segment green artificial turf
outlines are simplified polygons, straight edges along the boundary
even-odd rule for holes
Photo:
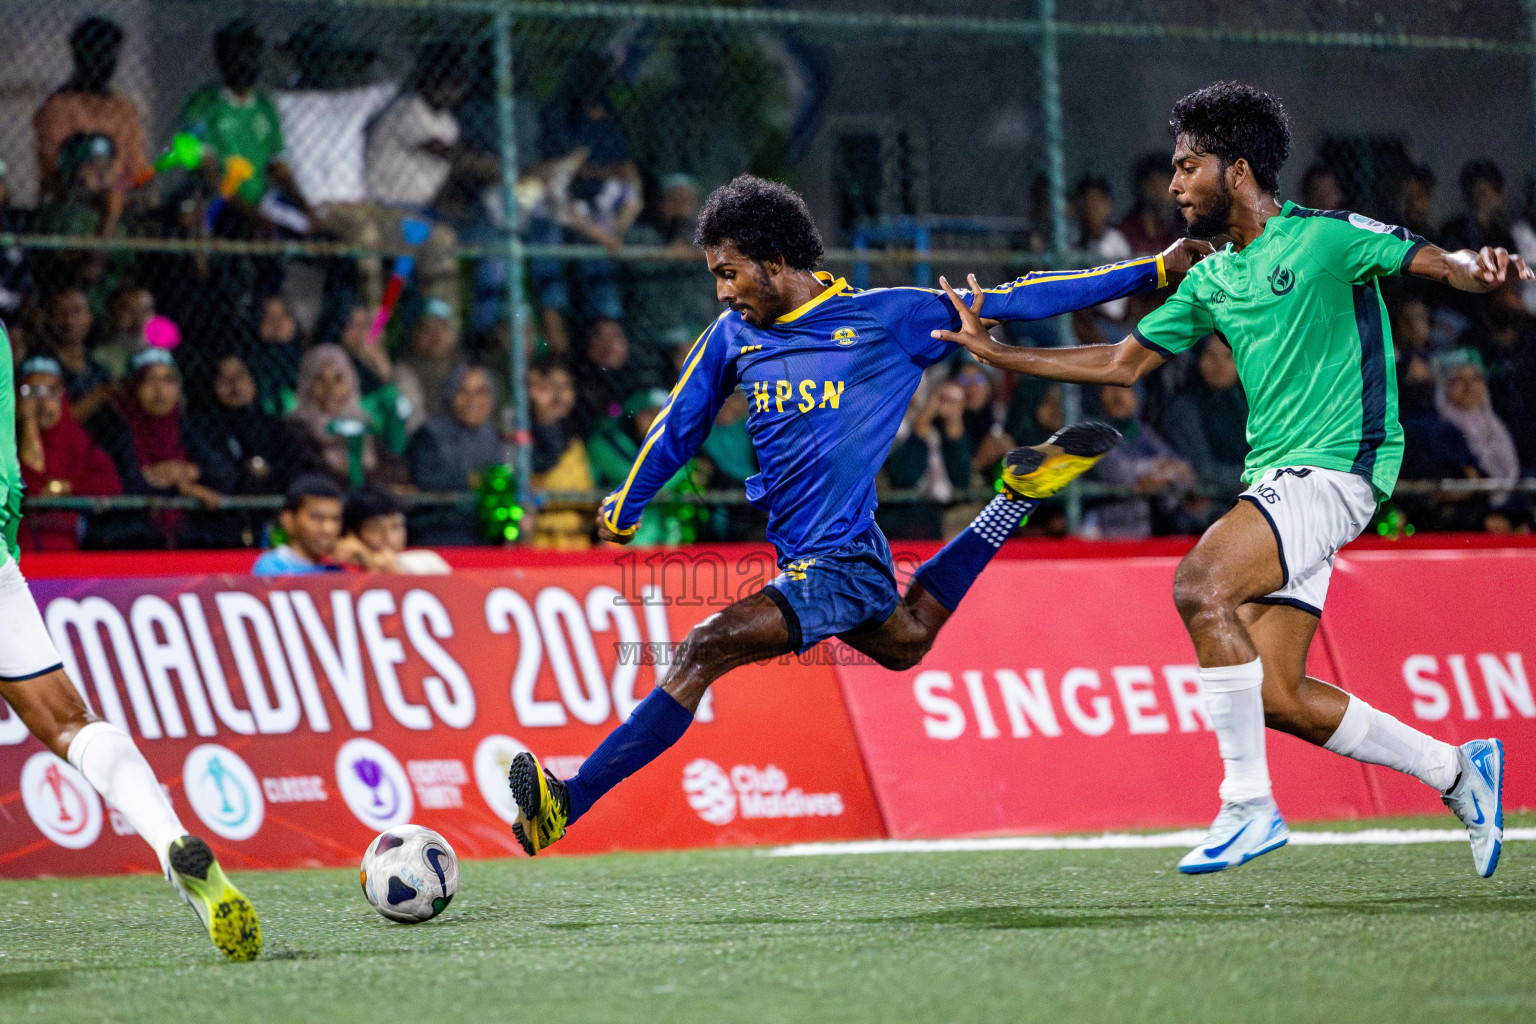
[[[712,1021],[1232,1021],[1531,1021],[1536,1014],[1536,845],[1515,842],[1494,881],[1475,879],[1465,844],[1287,848],[1239,870],[1191,879],[1175,873],[1176,851],[995,852],[772,858],[748,850],[464,863],[459,897],[440,919],[417,927],[388,924],[365,904],[353,870],[252,873],[236,877],[261,910],[267,951],[257,964],[223,963],[163,882],[148,877],[0,882],[0,1021],[301,1021],[342,1022],[635,1021],[660,1024]],[[1444,818],[1395,824],[1444,827]]]

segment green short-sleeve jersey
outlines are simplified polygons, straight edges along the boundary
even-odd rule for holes
[[[266,191],[266,168],[271,160],[284,154],[284,142],[279,114],[271,98],[264,92],[255,90],[244,103],[236,101],[228,90],[218,87],[208,87],[192,94],[188,99],[182,113],[181,122],[185,130],[204,141],[222,161],[235,154],[249,159],[254,169],[253,176],[240,186],[236,194],[252,205],[258,205]]]
[[[1391,334],[1376,278],[1404,270],[1424,240],[1408,231],[1350,212],[1310,210],[1288,202],[1253,242],[1239,252],[1230,245],[1197,264],[1166,303],[1143,318],[1132,333],[1139,342],[1168,357],[1186,350],[1207,334],[1218,333],[1231,347],[1250,408],[1247,431],[1250,448],[1242,480],[1250,484],[1272,468],[1297,465],[1351,472],[1369,479],[1379,500],[1391,494],[1401,465],[1403,448]]]
[[[0,566],[19,555],[18,534],[21,517],[21,507],[23,488],[17,449],[15,391],[10,340],[3,324],[0,324]]]

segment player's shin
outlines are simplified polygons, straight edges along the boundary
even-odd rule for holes
[[[1040,500],[998,494],[968,526],[918,569],[914,580],[947,609],[953,613],[971,586],[1002,545],[1039,504]]]
[[[1376,709],[1352,694],[1340,725],[1324,745],[1326,749],[1361,762],[1385,766],[1415,777],[1442,792],[1450,789],[1456,781],[1458,762],[1456,748],[1410,727],[1394,717]]]
[[[67,759],[154,850],[164,872],[171,843],[183,835],[185,830],[150,767],[127,734],[119,727],[107,721],[95,721],[81,728],[68,747]]]
[[[1257,658],[1246,664],[1200,669],[1200,679],[1225,770],[1219,794],[1224,802],[1245,802],[1268,796],[1272,793],[1265,749],[1265,723],[1262,696],[1263,669],[1261,660]]]
[[[577,775],[566,782],[569,804],[567,824],[575,822],[599,799],[620,782],[663,753],[681,738],[693,720],[693,713],[659,687],[652,691],[583,763]]]

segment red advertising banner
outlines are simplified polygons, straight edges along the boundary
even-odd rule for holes
[[[919,668],[899,674],[860,664],[838,668],[887,828],[898,838],[1204,825],[1217,811],[1221,761],[1205,715],[1193,650],[1170,600],[1176,557],[1093,560],[1000,561],[988,567]],[[1284,812],[1295,819],[1357,817],[1376,811],[1359,765],[1271,731],[1268,746],[1276,794]],[[1310,670],[1317,678],[1336,679],[1323,644],[1314,642]]]
[[[1346,688],[1416,728],[1455,744],[1493,735],[1503,741],[1507,759],[1504,798],[1507,809],[1536,807],[1536,699],[1531,688],[1536,658],[1536,549],[1454,551],[1353,552],[1336,563],[1323,623],[1328,645]],[[1382,813],[1397,814],[1444,811],[1436,794],[1416,781],[1387,769],[1367,768],[1372,793]]]
[[[359,574],[267,580],[227,576],[161,579],[35,580],[32,588],[69,672],[96,711],[128,730],[152,764],[188,828],[205,836],[231,868],[355,865],[372,835],[411,820],[440,831],[463,857],[499,856],[517,852],[505,770],[519,749],[532,748],[555,773],[567,776],[652,687],[672,645],[724,599],[677,574],[651,573],[647,562],[476,572],[427,579]],[[682,742],[599,804],[552,852],[567,853],[872,837],[884,834],[832,668],[811,658],[747,667],[719,683]],[[0,876],[91,874],[154,868],[154,857],[67,764],[46,751],[0,703]]]

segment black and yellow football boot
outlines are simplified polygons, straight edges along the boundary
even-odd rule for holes
[[[187,834],[171,843],[167,876],[177,891],[194,911],[207,929],[210,939],[224,956],[233,961],[253,961],[261,952],[262,940],[259,920],[252,904],[226,877],[205,840]]]
[[[1001,479],[1006,494],[1023,499],[1046,499],[1056,494],[1102,459],[1121,439],[1121,434],[1111,426],[1096,421],[1067,425],[1041,444],[1013,449],[1005,458]]]
[[[533,857],[564,835],[568,819],[569,803],[566,784],[543,769],[535,755],[525,751],[516,755],[509,769],[509,786],[519,809],[517,820],[512,824],[512,831],[528,855]]]

